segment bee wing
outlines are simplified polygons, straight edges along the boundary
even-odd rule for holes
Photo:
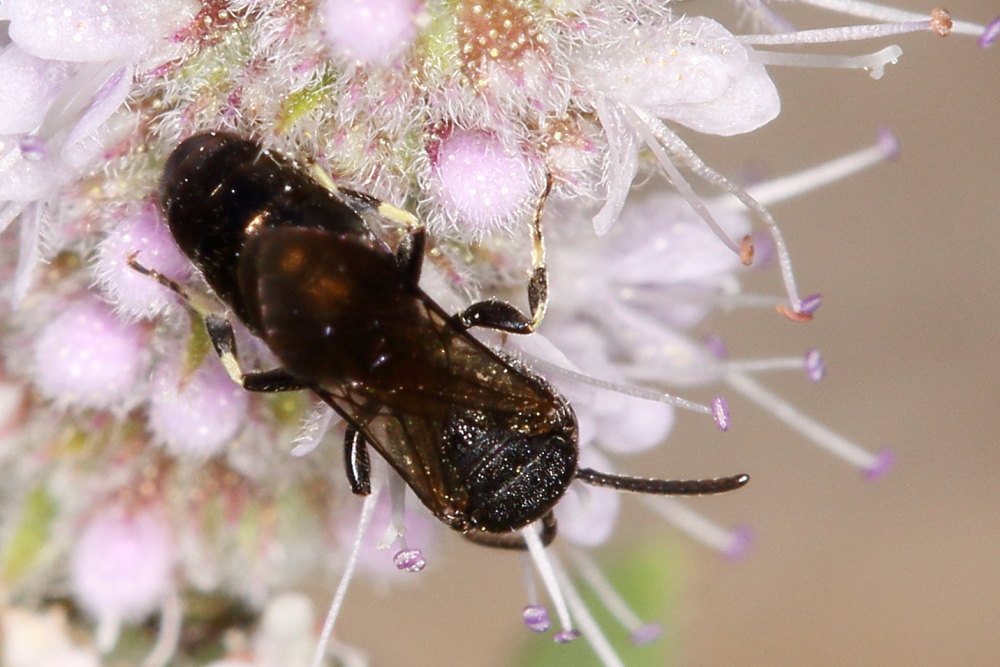
[[[370,402],[436,422],[456,407],[518,412],[534,410],[552,392],[544,383],[473,338],[401,272],[390,253],[352,238],[306,228],[280,227],[262,232],[256,243],[245,251],[241,268],[244,293],[256,295],[264,339],[289,372],[324,388],[349,387],[360,403]]]
[[[376,404],[354,392],[332,391],[320,388],[316,393],[364,434],[367,440],[407,483],[424,505],[440,518],[448,523],[448,517],[464,514],[467,501],[466,489],[446,464],[440,450],[442,424],[424,417],[397,411],[388,406]]]

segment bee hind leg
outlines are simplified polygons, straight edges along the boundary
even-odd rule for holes
[[[347,476],[352,491],[355,495],[366,496],[371,493],[370,472],[370,461],[366,441],[360,431],[354,427],[349,425],[345,431],[344,450],[344,457]]]

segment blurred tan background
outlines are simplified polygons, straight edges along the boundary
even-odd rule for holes
[[[772,69],[785,103],[782,114],[772,125],[747,137],[694,143],[706,161],[735,174],[750,166],[778,175],[830,158],[869,142],[879,124],[893,127],[903,147],[900,160],[774,209],[794,256],[803,293],[823,292],[824,306],[810,325],[793,325],[768,312],[747,312],[713,320],[737,357],[776,355],[817,347],[826,355],[829,376],[817,386],[794,374],[775,374],[762,379],[810,414],[874,450],[892,446],[898,454],[897,468],[879,483],[864,482],[857,471],[814,447],[729,391],[736,426],[726,435],[715,433],[696,418],[684,417],[659,458],[678,476],[750,471],[754,481],[736,496],[707,499],[696,506],[724,524],[749,523],[758,537],[749,559],[735,566],[657,521],[632,501],[615,537],[623,543],[656,532],[671,540],[687,562],[678,610],[668,631],[680,665],[999,665],[1000,653],[1000,350],[1000,45],[982,52],[971,38],[918,35],[899,37],[905,55],[878,82],[859,72]],[[452,540],[414,586],[394,589],[386,596],[361,582],[349,596],[339,634],[345,640],[368,649],[378,665],[517,665],[523,642],[538,641],[517,622],[523,594],[517,559]],[[949,5],[954,15],[984,23],[1000,12],[996,1],[966,0]],[[746,286],[776,293],[781,287],[773,271]],[[852,52],[882,48],[882,41],[857,47]]]

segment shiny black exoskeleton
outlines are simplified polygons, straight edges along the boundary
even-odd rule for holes
[[[345,450],[348,477],[355,494],[369,493],[367,445],[373,446],[438,518],[471,539],[494,546],[524,548],[523,538],[514,531],[542,518],[544,543],[556,533],[551,510],[575,478],[587,483],[649,493],[710,493],[742,486],[747,476],[690,482],[637,479],[577,468],[577,423],[571,406],[545,381],[522,364],[482,344],[467,333],[468,326],[484,326],[517,333],[529,333],[541,318],[546,297],[544,262],[539,261],[528,289],[533,319],[500,301],[479,302],[458,315],[449,315],[418,287],[424,243],[423,227],[415,226],[396,252],[373,233],[363,216],[397,210],[364,194],[320,184],[298,165],[243,138],[216,132],[193,136],[169,156],[159,190],[171,233],[216,294],[281,363],[281,369],[246,372],[239,370],[231,325],[218,315],[208,315],[205,322],[216,349],[234,378],[250,391],[313,390],[348,422]],[[134,264],[137,269],[165,281],[164,277]]]

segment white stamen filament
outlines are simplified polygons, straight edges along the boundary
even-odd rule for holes
[[[895,23],[876,24],[807,30],[778,34],[763,34],[743,35],[738,37],[739,42],[750,45],[782,45],[805,44],[836,43],[880,38],[915,32],[932,30],[931,20],[925,17],[924,20]]]
[[[737,360],[726,362],[725,367],[727,371],[746,373],[756,373],[769,371],[786,370],[802,370],[805,366],[804,358],[800,356],[798,357],[790,357],[763,359],[759,359]]]
[[[42,202],[35,202],[27,207],[20,219],[18,258],[11,298],[12,303],[16,308],[27,293],[31,285],[34,274],[35,268],[40,260],[40,238],[43,225],[43,217],[46,213],[46,205]]]
[[[528,548],[530,555],[548,593],[561,625],[564,630],[572,630],[573,626],[563,589],[560,586],[553,564],[539,538],[536,527],[533,523],[520,531]]]
[[[400,550],[407,550],[405,535],[405,499],[406,487],[405,483],[399,475],[390,474],[388,481],[391,507],[391,519],[377,545],[377,549],[382,550],[389,548],[398,538]]]
[[[683,409],[710,415],[712,411],[709,406],[698,403],[672,395],[648,389],[621,384],[601,379],[563,367],[522,351],[518,354],[528,361],[530,365],[546,372],[561,375],[583,384],[650,401],[662,403]]]
[[[568,553],[574,565],[579,573],[598,596],[605,607],[626,630],[634,632],[642,627],[644,623],[619,594],[591,557],[583,551],[576,549],[571,549]]]
[[[522,564],[522,571],[527,600],[530,605],[538,605],[539,601],[537,587],[532,566],[532,560],[526,555],[522,554],[521,562]]]
[[[799,311],[802,302],[798,294],[790,257],[785,241],[776,221],[767,209],[744,189],[704,163],[690,147],[661,121],[638,108],[632,108],[633,113],[647,126],[658,141],[686,166],[709,183],[733,195],[761,220],[767,228],[772,238],[787,295],[793,311]]]
[[[858,0],[798,0],[800,3],[810,5],[831,11],[861,18],[884,22],[905,22],[927,20],[927,14],[903,10]],[[953,21],[951,33],[979,36],[985,28],[980,25],[965,21]]]
[[[605,667],[625,667],[623,663],[593,617],[574,586],[557,556],[553,554],[552,559],[556,567],[555,571],[574,616],[579,624],[581,632],[584,638],[590,645],[599,659]]]
[[[124,66],[122,62],[110,61],[105,63],[85,63],[63,88],[53,101],[35,134],[47,143],[55,137],[68,133],[74,123],[93,102],[95,94]],[[61,145],[61,139],[55,145]]]
[[[772,205],[798,196],[845,178],[884,161],[893,155],[881,141],[872,145],[796,173],[774,179],[747,187],[747,191],[756,199],[764,205]],[[742,205],[731,195],[726,195],[713,201],[712,206],[724,206],[731,210]]]
[[[344,601],[349,584],[353,577],[364,537],[370,524],[380,489],[376,484],[369,495],[365,498],[359,519],[356,537],[344,571],[325,619],[324,624],[313,655],[312,667],[321,667],[338,616]]]
[[[870,470],[878,465],[878,457],[805,415],[786,401],[768,390],[746,374],[737,372],[731,372],[724,375],[725,382],[755,403],[769,412],[789,427],[798,432],[825,450],[863,470]]]
[[[157,637],[152,649],[142,663],[142,667],[161,667],[169,664],[175,654],[179,643],[183,621],[183,611],[179,597],[174,593],[170,593],[161,605],[160,611]]]
[[[856,56],[839,55],[786,53],[753,49],[748,50],[749,56],[752,61],[767,65],[820,68],[851,69],[860,69],[868,71],[872,78],[879,79],[884,75],[884,69],[887,64],[895,64],[904,51],[897,45],[892,45],[873,53]]]
[[[723,553],[730,553],[737,538],[733,532],[722,527],[701,514],[691,509],[677,499],[660,496],[645,496],[641,499],[652,511],[671,524],[696,540],[709,547]]]
[[[646,123],[642,122],[641,118],[634,107],[622,105],[625,115],[630,115],[634,121],[633,127],[641,136],[643,140],[652,151],[674,187],[682,197],[702,219],[719,239],[731,250],[736,253],[740,252],[740,245],[726,233],[712,215],[705,204],[684,178],[679,170],[664,150]]]

